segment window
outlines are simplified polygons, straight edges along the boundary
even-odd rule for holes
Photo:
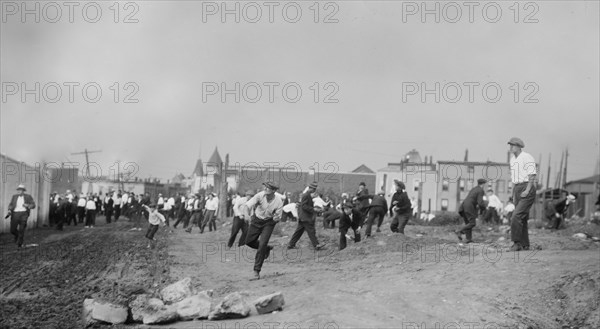
[[[448,199],[442,199],[441,202],[441,210],[443,211],[447,211],[448,209]]]
[[[417,192],[418,190],[419,192],[419,186],[421,182],[419,179],[413,179],[413,191]]]
[[[449,189],[449,181],[446,179],[445,178],[442,182],[442,191],[448,191]]]
[[[465,181],[464,179],[460,179],[459,182],[459,188],[461,192],[464,192],[465,190]]]

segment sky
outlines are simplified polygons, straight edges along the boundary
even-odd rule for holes
[[[463,160],[466,148],[472,161],[506,161],[507,142],[513,135],[524,139],[525,150],[541,162],[545,177],[550,155],[553,181],[563,149],[569,149],[568,180],[592,176],[600,158],[599,5],[597,1],[536,1],[514,5],[513,1],[477,2],[471,9],[462,3],[428,1],[423,9],[420,2],[392,1],[273,2],[272,8],[262,2],[156,1],[104,2],[66,4],[62,2],[32,1],[23,9],[19,2],[2,0],[0,71],[2,86],[0,152],[28,163],[77,161],[83,169],[84,156],[71,154],[87,149],[103,151],[89,155],[106,176],[117,164],[135,163],[137,176],[169,179],[179,172],[190,175],[199,156],[205,163],[217,146],[222,157],[229,153],[231,162],[240,164],[293,163],[303,171],[315,165],[323,172],[347,172],[363,164],[377,171],[413,149],[436,160]]]

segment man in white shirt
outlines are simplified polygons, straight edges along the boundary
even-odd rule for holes
[[[232,228],[229,240],[228,241],[228,248],[232,248],[238,233],[241,229],[242,232],[238,242],[238,246],[241,247],[245,244],[248,226],[246,222],[242,218],[242,205],[246,203],[254,194],[253,190],[247,190],[244,197],[238,196],[234,199],[233,212]]]
[[[502,211],[503,206],[500,200],[494,193],[493,189],[488,189],[486,192],[486,198],[488,202],[488,205],[483,221],[487,223],[499,224],[500,220],[499,215]]]
[[[246,238],[246,243],[249,247],[257,250],[255,257],[254,268],[254,275],[250,280],[256,280],[260,279],[260,272],[265,259],[268,258],[273,247],[268,245],[269,240],[276,224],[281,220],[283,204],[282,199],[274,194],[279,188],[275,183],[271,182],[262,183],[265,187],[264,191],[258,193],[248,200],[241,208],[241,216],[249,225]],[[250,215],[253,208],[254,214]]]
[[[509,149],[511,154],[510,163],[511,178],[513,185],[513,198],[515,206],[511,221],[511,239],[514,245],[510,247],[510,251],[528,250],[530,246],[528,227],[529,211],[535,200],[537,171],[535,159],[529,154],[523,151],[524,143],[520,138],[514,137],[508,141]]]
[[[97,209],[95,200],[93,198],[89,198],[89,199],[86,203],[86,219],[85,228],[93,228],[95,224],[96,212]]]
[[[214,228],[216,232],[216,226],[215,217],[218,210],[218,199],[215,193],[210,193],[206,201],[205,208],[206,210],[203,223],[201,229],[200,233],[203,233],[206,225],[209,224],[209,231],[212,232]]]

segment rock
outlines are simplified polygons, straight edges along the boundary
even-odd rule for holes
[[[148,294],[143,294],[137,296],[129,305],[132,315],[132,320],[136,322],[143,322],[144,316],[157,310],[163,307],[164,303],[160,299],[156,298],[151,298]]]
[[[202,292],[196,295],[188,297],[179,302],[172,304],[178,315],[181,320],[185,320],[204,319],[208,318],[212,309],[212,303],[211,296],[206,292]]]
[[[182,300],[187,297],[194,295],[194,290],[191,282],[191,278],[187,277],[162,289],[160,293],[163,301],[168,304],[178,302]]]
[[[234,318],[243,318],[248,316],[250,312],[250,307],[245,301],[242,296],[239,292],[235,292],[226,296],[223,301],[218,304],[215,309],[211,312],[209,316],[209,320],[233,319]]]
[[[584,233],[577,233],[573,235],[573,238],[582,239],[587,239],[587,235]]]
[[[505,240],[505,237],[499,237],[497,241],[500,242]]]
[[[114,324],[122,324],[126,322],[128,314],[128,308],[124,306],[119,305],[108,302],[94,301],[93,304],[91,314],[92,319],[109,323]]]
[[[94,303],[94,299],[85,299],[83,305],[82,319],[85,327],[97,322],[97,321],[93,319],[91,315],[92,313]]]
[[[282,310],[284,303],[285,305],[283,296],[281,292],[276,293],[261,297],[254,302],[256,309],[259,314],[264,314],[280,310]]]
[[[592,240],[595,242],[600,242],[600,237],[592,237]]]
[[[176,321],[180,318],[174,306],[172,305],[167,305],[158,308],[150,306],[155,309],[151,312],[147,312],[143,317],[143,324],[157,324],[168,323]]]

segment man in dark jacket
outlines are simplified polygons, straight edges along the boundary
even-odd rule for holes
[[[309,237],[313,246],[317,250],[321,249],[325,246],[319,243],[316,236],[315,224],[316,214],[316,210],[314,207],[312,194],[316,191],[317,183],[313,182],[308,186],[308,190],[302,195],[300,204],[298,208],[298,225],[288,244],[288,249],[293,249],[305,230]]]
[[[345,249],[347,245],[346,235],[350,227],[354,232],[354,241],[359,243],[361,239],[360,232],[363,222],[364,217],[363,217],[361,212],[354,208],[353,204],[351,202],[347,202],[342,205],[342,214],[340,220],[340,224],[339,229],[340,233],[339,250]]]
[[[404,234],[404,229],[407,224],[412,213],[412,205],[410,200],[405,190],[405,184],[398,180],[394,180],[396,191],[392,197],[390,208],[389,207],[390,216],[393,216],[392,222],[390,228],[392,232]]]
[[[376,195],[369,196],[372,200],[368,207],[368,217],[365,234],[367,238],[371,236],[371,228],[373,223],[376,217],[378,219],[376,232],[381,232],[380,228],[383,222],[384,217],[387,212],[388,208],[387,200],[385,198],[385,191],[381,191]]]
[[[564,217],[569,207],[576,199],[574,195],[570,194],[567,196],[554,201],[551,201],[549,206],[546,210],[546,216],[549,221],[549,229],[554,230],[558,230],[564,220]]]
[[[27,188],[21,183],[17,188],[18,193],[12,196],[11,200],[8,206],[8,214],[6,218],[10,215],[11,219],[11,226],[10,230],[14,237],[14,240],[19,248],[23,245],[24,235],[27,224],[27,221],[30,214],[30,210],[35,208],[35,203],[31,195],[25,193]]]
[[[358,190],[354,198],[358,204],[358,210],[363,214],[363,218],[365,218],[369,209],[369,200],[371,196],[366,188],[366,184],[364,182],[360,182]]]
[[[477,206],[480,209],[486,209],[488,203],[483,198],[485,194],[483,187],[487,182],[485,179],[478,179],[477,181],[478,185],[473,188],[459,207],[459,213],[464,220],[466,225],[459,230],[455,232],[459,240],[462,240],[462,234],[465,234],[466,238],[466,243],[472,243],[472,230],[476,225],[476,221],[479,212]]]

